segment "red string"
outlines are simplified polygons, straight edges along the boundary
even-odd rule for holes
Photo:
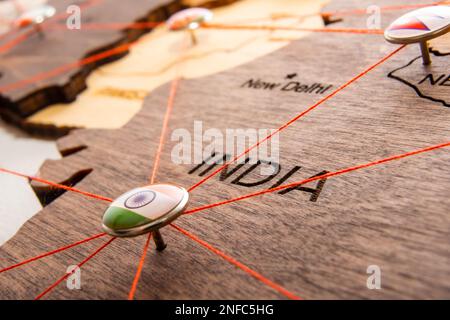
[[[88,30],[122,30],[133,29],[137,30],[148,29],[152,29],[165,24],[165,22],[154,22],[150,21],[148,22],[126,23],[83,23],[81,29],[69,30],[72,32],[76,32]],[[48,27],[55,29],[62,29],[66,30],[68,28],[62,24],[54,24]]]
[[[32,258],[25,260],[21,262],[5,268],[1,269],[0,268],[0,273],[1,273],[14,269],[18,267],[29,263],[43,258],[63,251],[82,244],[93,240],[102,237],[106,235],[106,233],[101,233],[85,239],[71,244],[57,249],[53,250]]]
[[[227,255],[223,252],[185,230],[180,227],[170,223],[170,226],[206,248],[215,254],[221,257],[230,263],[234,265],[256,279],[280,293],[290,299],[297,300],[301,300],[301,298],[268,279],[259,273],[255,271],[231,257]]]
[[[146,242],[144,246],[143,252],[139,262],[137,270],[128,296],[128,300],[133,300],[139,279],[142,272],[143,266],[150,242],[153,233],[149,233]]]
[[[114,201],[110,198],[104,197],[99,195],[87,192],[71,187],[60,184],[55,183],[47,180],[32,176],[27,175],[14,171],[3,168],[0,168],[0,172],[6,173],[26,178],[45,184],[49,185],[56,188],[63,189],[69,191],[75,192],[89,197],[105,201],[110,202]]]
[[[166,133],[168,126],[170,117],[174,104],[176,94],[179,82],[179,78],[175,78],[172,82],[165,115],[163,122],[159,143],[157,151],[155,156],[155,160],[150,180],[150,184],[153,184],[155,180],[157,171],[159,166],[161,155],[163,149]]]
[[[60,66],[49,71],[43,72],[29,78],[19,81],[0,87],[0,93],[4,93],[16,90],[32,83],[54,77],[69,70],[95,62],[124,52],[128,51],[130,47],[134,45],[138,41],[134,41],[134,42],[123,44],[113,48],[91,56],[78,61],[73,62]]]
[[[296,31],[313,32],[336,33],[374,34],[384,34],[383,30],[377,29],[366,29],[344,28],[308,28],[284,26],[262,25],[235,25],[229,24],[210,23],[206,24],[203,24],[199,27],[206,29],[244,30],[277,30]],[[86,30],[103,30],[138,29],[138,30],[145,29],[152,29],[165,23],[163,22],[142,22],[138,23],[84,23],[81,30],[73,30],[76,32]],[[66,25],[51,25],[52,28],[66,29]]]
[[[35,300],[39,300],[40,299],[52,290],[76,271],[76,268],[69,273],[67,273],[62,277],[60,278],[54,283],[37,296],[36,296]],[[113,237],[96,250],[86,258],[80,263],[76,267],[80,268],[106,247],[115,239],[117,238]]]
[[[398,48],[362,72],[343,85],[338,88],[334,91],[325,97],[320,100],[315,104],[299,114],[284,124],[272,133],[262,140],[259,141],[254,145],[249,148],[239,155],[234,157],[231,161],[227,162],[222,166],[208,175],[197,183],[190,187],[188,190],[190,192],[229,166],[229,165],[248,153],[252,150],[256,148],[264,142],[267,141],[280,132],[285,129],[310,112],[327,101],[352,84],[386,61],[405,47],[407,45],[403,45]]]
[[[184,214],[190,214],[212,208],[239,201],[257,196],[282,190],[291,188],[315,181],[324,179],[340,175],[365,168],[374,166],[388,162],[431,151],[448,147],[450,146],[450,142],[445,143],[429,147],[398,155],[393,156],[383,159],[363,164],[318,176],[297,182],[280,186],[278,187],[260,191],[235,198],[196,208],[188,211],[185,211]]]
[[[169,122],[170,116],[172,111],[179,82],[179,78],[175,78],[172,82],[165,115],[164,118],[160,138],[158,148],[155,156],[155,160],[150,180],[150,184],[154,183],[158,169],[161,156],[164,144],[165,137]],[[146,256],[150,240],[152,233],[150,233],[146,242],[143,253],[142,253],[137,271],[129,293],[128,300],[133,300],[139,279],[143,268],[143,264]]]
[[[268,30],[273,31],[277,30],[294,31],[312,32],[335,33],[342,33],[365,34],[383,34],[385,31],[378,29],[367,29],[333,28],[311,28],[293,27],[283,26],[261,25],[239,25],[221,24],[217,24],[210,23],[206,24],[201,25],[202,28],[211,29],[239,30]]]
[[[1,46],[0,47],[0,54],[3,53],[4,53],[16,46],[30,37],[35,31],[36,30],[30,30],[26,32],[22,34],[21,34],[15,38]]]

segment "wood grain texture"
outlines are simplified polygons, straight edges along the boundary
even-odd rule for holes
[[[449,150],[444,149],[327,180],[317,201],[311,202],[309,193],[295,191],[283,195],[271,194],[219,207],[179,219],[177,224],[305,299],[450,298],[450,183]],[[251,78],[284,83],[287,74],[298,73],[296,79],[303,83],[328,83],[337,88],[396,48],[378,35],[334,34],[314,34],[274,53],[232,70],[208,77],[180,82],[170,123],[168,140],[163,151],[157,181],[189,187],[201,178],[187,173],[194,165],[174,165],[170,159],[174,143],[169,138],[174,129],[184,128],[192,132],[193,121],[202,120],[204,128],[275,128],[317,101],[321,95],[275,90],[256,90],[241,86]],[[411,45],[280,134],[280,161],[283,173],[295,166],[303,167],[286,182],[301,180],[324,170],[331,171],[444,142],[449,140],[450,109],[432,101],[419,97],[413,89],[387,75],[419,56],[418,48]],[[88,147],[59,161],[49,161],[41,168],[40,177],[61,181],[84,169],[93,169],[77,186],[81,189],[113,198],[130,189],[147,183],[153,165],[170,88],[168,83],[146,98],[142,111],[120,130],[77,130],[59,141],[60,150],[69,150],[81,146]],[[283,297],[170,228],[161,230],[169,245],[164,252],[158,253],[152,248],[147,257],[136,295],[137,299],[277,299]],[[17,235],[0,249],[0,268],[51,249],[98,233],[106,203],[71,193],[64,193],[22,227]],[[127,296],[146,238],[118,239],[82,268],[82,290],[70,291],[62,284],[48,295],[48,299],[123,299]],[[5,299],[31,299],[61,276],[69,265],[79,262],[105,240],[94,243],[50,257],[0,275],[1,297]],[[247,188],[216,177],[192,192],[190,208],[234,197],[271,186],[276,180],[256,188]],[[382,271],[382,290],[368,290],[366,269],[369,265],[379,265]],[[444,73],[449,67],[448,57],[435,58],[430,72]],[[341,21],[341,27],[353,27],[364,22],[366,16]],[[384,13],[383,18],[389,21],[403,12]],[[422,77],[413,67],[407,76]],[[373,1],[358,1],[358,6],[363,7]],[[450,98],[447,90],[439,95]]]
[[[81,15],[82,23],[101,24],[143,22],[141,21],[158,22],[165,21],[171,14],[184,8],[188,5],[189,1],[154,0],[150,1],[134,0],[129,1],[107,0],[61,0],[48,2],[56,8],[58,17],[44,25],[44,36],[34,32],[9,50],[0,52],[0,115],[7,121],[17,125],[31,133],[52,136],[61,136],[69,131],[70,127],[62,128],[58,131],[53,125],[41,126],[26,123],[24,119],[51,104],[69,102],[74,100],[78,94],[86,88],[85,80],[95,68],[118,59],[127,54],[126,51],[111,56],[79,67],[71,68],[64,72],[37,79],[31,83],[21,84],[16,87],[11,85],[17,84],[26,79],[35,77],[101,52],[135,40],[150,30],[148,29],[122,29],[112,28],[89,30],[69,30],[64,27],[66,23],[64,12],[69,5],[76,4],[82,8]],[[27,29],[15,33],[13,39],[6,38],[0,45],[5,45],[14,39],[20,38],[31,31]],[[230,0],[221,0],[217,1],[206,1],[205,6],[212,7],[230,2]]]

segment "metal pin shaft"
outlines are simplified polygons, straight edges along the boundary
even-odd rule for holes
[[[431,59],[428,44],[428,42],[424,41],[425,42],[421,42],[420,45],[422,54],[423,64],[426,65],[430,65],[431,63]]]
[[[191,38],[191,42],[193,46],[197,45],[198,42],[197,39],[195,32],[195,30],[191,29],[189,29],[189,33]]]
[[[156,249],[159,251],[163,251],[167,246],[163,239],[163,238],[159,230],[155,231],[153,231],[153,235],[152,236],[156,245]]]

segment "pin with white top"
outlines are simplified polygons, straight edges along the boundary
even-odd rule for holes
[[[167,25],[170,31],[180,31],[185,30],[189,32],[191,39],[192,44],[195,45],[198,43],[197,37],[195,31],[200,28],[201,24],[209,22],[213,19],[213,14],[210,10],[203,8],[189,8],[178,12],[171,16],[167,21]]]
[[[43,30],[42,32],[41,24],[55,15],[56,9],[52,6],[45,4],[25,12],[17,18],[14,24],[18,28],[25,28],[30,26],[34,27],[37,32],[41,35],[43,35]]]
[[[406,44],[419,43],[421,48],[423,63],[425,65],[431,64],[431,59],[429,50],[428,41],[443,35],[450,31],[450,7],[436,5],[415,10],[402,16],[396,20],[386,29],[384,34],[387,41],[397,44]]]
[[[189,198],[189,193],[183,188],[167,184],[155,184],[134,189],[122,195],[112,202],[105,212],[103,218],[103,228],[106,233],[116,237],[133,237],[152,232],[152,235],[158,251],[162,251],[166,246],[160,233],[159,230],[179,217],[184,211],[187,205]]]

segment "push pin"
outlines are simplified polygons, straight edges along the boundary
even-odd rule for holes
[[[213,17],[213,13],[209,10],[204,8],[190,8],[178,12],[173,15],[168,19],[167,24],[168,28],[172,31],[176,31],[187,30],[190,35],[192,44],[195,45],[198,43],[195,31],[197,29],[204,23],[211,21]]]
[[[103,219],[103,228],[106,233],[116,237],[133,237],[151,232],[158,251],[164,250],[166,246],[159,230],[179,217],[185,209],[189,199],[189,193],[183,188],[166,184],[155,184],[144,187],[134,189],[122,195],[112,202],[104,214]]]
[[[423,61],[424,66],[431,64],[431,59],[427,41],[443,35],[450,31],[450,7],[446,6],[431,6],[429,7],[423,8],[407,13],[396,20],[386,29],[384,34],[387,41],[396,44],[403,44],[420,43]]]
[[[43,35],[41,24],[46,20],[54,16],[57,10],[52,6],[48,5],[42,5],[37,8],[33,9],[22,14],[15,22],[16,27],[20,28],[24,28],[32,25],[39,34]]]

